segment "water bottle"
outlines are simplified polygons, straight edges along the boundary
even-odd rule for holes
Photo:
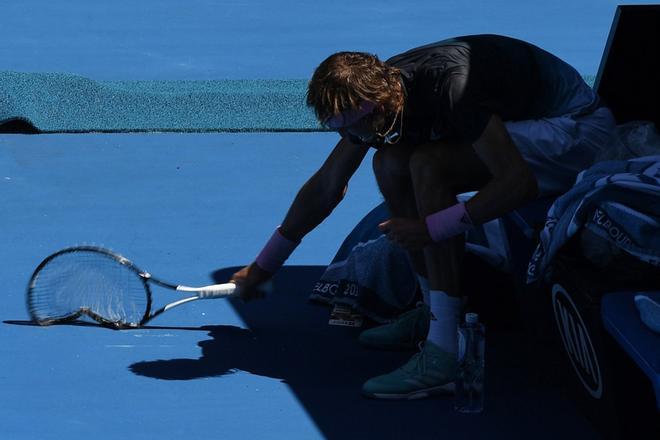
[[[483,410],[484,402],[485,345],[485,326],[478,321],[478,315],[474,313],[466,313],[465,322],[458,327],[458,367],[455,384],[455,409],[462,413],[478,413]]]

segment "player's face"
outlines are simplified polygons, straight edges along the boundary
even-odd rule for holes
[[[384,116],[375,110],[374,111],[360,119],[354,123],[346,127],[339,129],[339,133],[343,135],[349,134],[359,139],[366,144],[374,144],[382,142],[382,137],[377,134],[381,131],[384,124]]]

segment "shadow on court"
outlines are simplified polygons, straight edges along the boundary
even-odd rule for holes
[[[165,330],[188,331],[204,331],[208,329],[208,326],[195,327],[171,326],[158,326],[146,325],[139,328],[139,330]],[[52,324],[52,326],[66,326],[83,327],[100,328],[115,331],[130,331],[132,330],[116,329],[102,326],[96,322],[75,321],[64,323]],[[40,325],[33,321],[27,320],[6,320],[2,323],[11,325],[35,327],[40,327]],[[131,331],[139,331],[137,329]]]
[[[135,374],[163,380],[190,380],[227,375],[238,370],[280,380],[287,384],[326,438],[451,438],[553,438],[570,433],[585,438],[596,438],[590,427],[576,413],[572,405],[561,398],[552,386],[531,378],[523,354],[521,334],[509,331],[490,332],[487,356],[487,394],[486,411],[480,415],[464,415],[454,412],[451,398],[436,398],[428,400],[400,402],[369,400],[360,395],[361,384],[368,378],[396,369],[409,358],[411,353],[373,351],[362,349],[356,341],[359,330],[327,325],[329,311],[327,307],[309,303],[307,299],[310,289],[322,272],[322,267],[297,266],[283,268],[275,279],[274,293],[264,300],[247,303],[233,301],[234,306],[250,330],[229,326],[207,326],[209,339],[199,342],[203,355],[197,359],[176,359],[139,362],[129,366]],[[226,280],[237,268],[227,268],[212,274],[216,281]]]

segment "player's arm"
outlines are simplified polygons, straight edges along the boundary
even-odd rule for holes
[[[466,208],[473,223],[480,224],[498,217],[519,207],[528,201],[534,199],[538,193],[537,181],[532,171],[513,142],[504,124],[499,116],[493,115],[490,119],[483,133],[473,144],[474,150],[488,168],[492,176],[491,181],[466,203]]]
[[[308,233],[321,223],[330,214],[343,198],[347,190],[348,181],[356,171],[367,153],[368,147],[356,145],[347,140],[341,139],[318,171],[302,186],[287,213],[280,229],[281,233],[290,240],[299,241]]]
[[[341,139],[319,170],[302,186],[289,209],[281,226],[273,235],[256,260],[261,260],[262,266],[268,266],[262,262],[273,261],[272,255],[279,253],[280,260],[285,259],[288,254],[303,237],[321,223],[334,209],[342,199],[347,189],[348,182],[357,169],[367,153],[368,147],[355,145],[347,140]],[[277,269],[277,263],[270,267],[261,267],[256,261],[233,275],[232,279],[239,287],[242,299],[249,299],[261,296],[257,286],[270,279]],[[285,249],[287,245],[291,245],[289,249]],[[268,258],[262,258],[265,253]]]
[[[536,197],[538,192],[536,178],[510,137],[506,128],[498,116],[491,116],[484,131],[473,144],[474,150],[490,171],[492,178],[476,195],[464,204],[459,203],[429,215],[422,222],[410,219],[392,219],[379,225],[389,238],[408,249],[421,249],[432,242],[440,242],[469,230],[475,224],[480,224],[499,217]]]

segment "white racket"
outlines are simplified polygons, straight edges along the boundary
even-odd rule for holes
[[[231,297],[238,294],[236,285],[232,283],[218,284],[200,287],[191,287],[164,282],[141,270],[124,257],[104,248],[92,246],[78,246],[63,249],[49,256],[37,267],[30,280],[27,292],[27,307],[32,320],[41,325],[48,325],[76,320],[82,317],[87,316],[104,326],[117,329],[140,327],[157,316],[177,306],[201,299],[211,299]],[[187,292],[193,295],[176,300],[152,312],[152,284],[181,292]]]

